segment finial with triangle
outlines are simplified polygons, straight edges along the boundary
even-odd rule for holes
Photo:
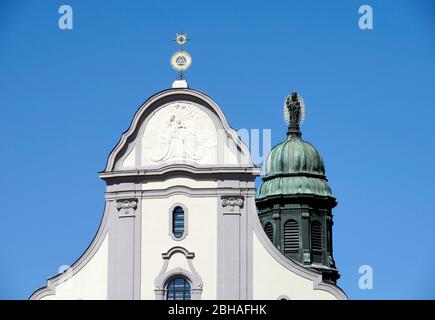
[[[173,54],[171,60],[171,64],[174,70],[179,71],[179,75],[177,79],[173,83],[172,88],[187,88],[187,82],[184,78],[184,72],[191,66],[192,59],[188,52],[184,51],[183,47],[190,39],[187,34],[181,32],[178,34],[176,34],[176,38],[174,41],[178,42],[179,47],[179,51]]]

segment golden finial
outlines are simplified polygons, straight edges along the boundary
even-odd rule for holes
[[[174,69],[180,72],[179,78],[183,80],[183,72],[189,68],[191,64],[192,60],[191,56],[187,52],[183,50],[183,47],[190,39],[186,33],[185,35],[182,31],[180,34],[176,34],[176,39],[173,41],[175,41],[179,44],[180,48],[180,50],[173,54],[172,58],[171,59],[171,64],[173,68]]]

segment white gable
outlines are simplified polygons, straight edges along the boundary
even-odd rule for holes
[[[217,104],[202,92],[184,88],[176,88],[158,93],[146,101],[135,115],[130,126],[111,153],[104,171],[99,176],[107,182],[104,216],[97,235],[88,249],[72,266],[70,270],[49,279],[47,285],[34,293],[30,299],[165,299],[171,278],[182,276],[190,283],[191,299],[276,299],[284,296],[293,299],[346,299],[345,295],[338,287],[322,281],[322,274],[286,258],[268,239],[259,221],[255,204],[255,180],[261,170],[252,164],[249,151],[229,125]],[[182,234],[175,234],[174,212],[178,207],[183,211],[177,225]]]
[[[121,140],[110,156],[105,172],[153,168],[159,168],[172,165],[184,164],[196,167],[215,167],[219,166],[246,167],[252,167],[249,151],[241,141],[234,130],[230,128],[220,108],[208,97],[196,91],[186,89],[178,91],[172,90],[161,93],[150,99],[140,108],[127,132],[122,136]]]
[[[217,163],[217,130],[211,117],[197,104],[186,102],[173,102],[158,109],[150,118],[142,135],[142,157],[141,162],[143,166],[151,166],[168,162],[177,162],[190,161],[199,164],[208,165]]]

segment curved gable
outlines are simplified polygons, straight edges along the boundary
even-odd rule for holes
[[[234,129],[230,128],[226,119],[218,105],[208,96],[198,91],[190,89],[171,89],[161,92],[148,99],[137,111],[129,128],[122,136],[116,147],[111,151],[104,173],[122,171],[155,169],[164,168],[174,164],[183,164],[193,168],[228,167],[253,167],[249,152],[246,146],[242,143]]]

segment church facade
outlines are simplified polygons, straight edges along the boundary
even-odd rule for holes
[[[321,157],[301,141],[294,124],[300,120],[289,119],[293,131],[288,136],[295,141],[277,151],[274,147],[266,162],[266,175],[257,195],[255,180],[260,174],[260,169],[253,164],[248,149],[229,125],[220,107],[207,94],[188,88],[185,80],[177,80],[172,88],[153,95],[139,108],[127,130],[110,154],[105,169],[98,175],[106,182],[105,209],[100,227],[91,244],[79,259],[66,271],[49,279],[46,286],[35,291],[30,298],[37,300],[70,299],[211,299],[346,299],[346,295],[335,283],[338,276],[332,257],[332,209],[336,204],[328,188]],[[300,112],[297,97],[288,104],[290,118],[295,118],[295,112]],[[286,157],[287,161],[282,169],[280,157]]]

